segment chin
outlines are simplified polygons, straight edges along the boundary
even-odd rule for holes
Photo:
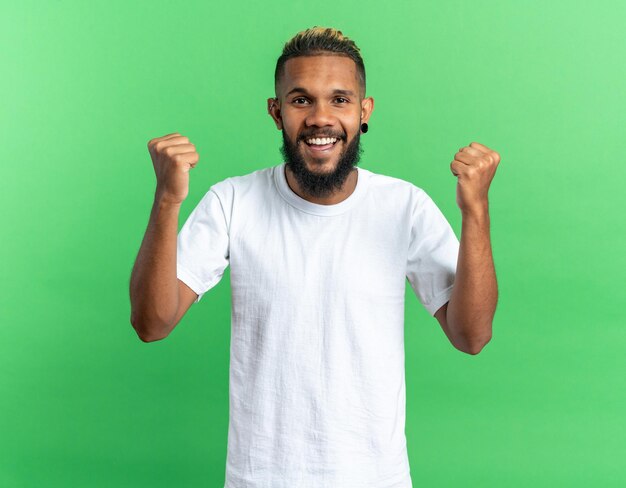
[[[308,169],[313,172],[323,173],[327,173],[335,170],[337,166],[337,161],[331,160],[313,160],[311,161],[304,159]]]

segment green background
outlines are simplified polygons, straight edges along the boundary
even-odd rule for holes
[[[176,131],[191,138],[202,158],[191,174],[190,195],[183,205],[179,227],[212,183],[280,163],[280,135],[266,111],[266,99],[273,95],[273,71],[283,44],[298,31],[316,25],[337,27],[360,46],[367,70],[367,94],[376,100],[360,166],[410,181],[429,192],[460,237],[461,219],[455,200],[456,179],[448,168],[457,150],[475,140],[499,152],[502,158],[490,190],[492,242],[500,293],[491,341],[477,357],[456,351],[407,286],[406,321],[407,441],[414,487],[626,487],[624,280],[626,224],[624,217],[625,45],[626,4],[620,0],[589,3],[554,1],[269,2],[2,2],[0,10],[1,175],[0,396],[0,487],[223,487],[228,423],[228,370],[230,330],[230,273],[190,311],[166,340],[146,344],[139,340],[130,323],[129,276],[147,224],[156,180],[146,145],[149,140]]]

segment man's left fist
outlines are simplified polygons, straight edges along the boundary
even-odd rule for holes
[[[500,160],[500,154],[477,142],[473,142],[468,146],[462,147],[455,155],[450,167],[453,174],[458,177],[456,201],[462,213],[483,212],[488,210],[488,190]]]

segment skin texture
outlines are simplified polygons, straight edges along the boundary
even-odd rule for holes
[[[284,73],[277,88],[277,97],[268,99],[268,111],[283,136],[283,144],[281,151],[286,161],[286,175],[289,186],[295,193],[311,202],[327,205],[341,202],[351,194],[356,186],[357,172],[354,167],[358,162],[361,152],[360,143],[361,123],[368,121],[375,105],[372,97],[363,98],[359,85],[356,65],[352,59],[346,56],[320,55],[316,56],[305,56],[289,59],[284,66]],[[311,136],[327,136],[340,138],[330,154],[313,153],[304,141]],[[333,90],[346,90],[353,94],[337,93]],[[289,93],[296,87],[306,90]]]

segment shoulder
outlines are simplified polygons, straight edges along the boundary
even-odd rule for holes
[[[426,200],[430,198],[425,190],[411,182],[397,177],[377,173],[363,168],[359,168],[368,179],[369,186],[373,193],[394,201],[401,200],[408,203],[411,208],[415,210]]]
[[[273,167],[266,167],[246,174],[230,176],[211,185],[206,194],[213,193],[223,202],[232,202],[235,198],[246,194],[254,189],[263,188],[267,188],[267,185],[271,183],[272,173]]]
[[[227,223],[229,230],[236,214],[248,215],[250,211],[259,208],[268,201],[268,193],[272,183],[273,174],[272,167],[259,169],[242,175],[229,176],[212,184],[202,198],[201,203],[207,212],[216,212],[221,211]]]

